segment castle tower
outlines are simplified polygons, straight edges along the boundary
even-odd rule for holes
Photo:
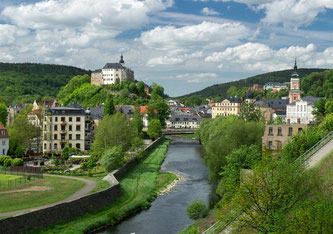
[[[120,61],[118,62],[122,65],[126,64],[125,63],[123,59],[123,55],[121,53]]]
[[[289,101],[289,103],[292,103],[296,101],[301,99],[300,82],[299,76],[297,72],[297,65],[296,60],[295,58],[294,72],[292,74],[290,81]]]

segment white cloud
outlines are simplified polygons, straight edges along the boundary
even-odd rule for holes
[[[158,65],[172,65],[181,64],[185,61],[183,59],[179,58],[164,56],[162,57],[156,57],[149,60],[148,59],[147,65],[152,67]]]
[[[21,37],[25,36],[29,34],[29,31],[24,29],[18,28],[17,26],[13,25],[4,24],[0,24],[0,33],[1,31],[0,38],[0,46],[3,46],[14,43],[19,37]]]
[[[198,83],[207,82],[207,78],[209,80],[217,78],[217,74],[215,73],[184,73],[186,74],[181,74],[176,76],[177,79],[179,79],[185,80],[189,83]]]
[[[202,9],[201,12],[203,14],[208,16],[209,15],[219,15],[220,13],[211,8],[206,7]]]
[[[125,30],[139,28],[148,23],[148,14],[154,12],[161,11],[172,5],[172,1],[150,0],[141,1],[133,0],[124,0],[122,1],[114,0],[47,0],[31,4],[27,4],[16,6],[10,6],[5,8],[1,14],[4,18],[17,25],[24,28],[39,29],[56,29],[79,28],[84,31],[88,32],[95,29],[111,31],[114,36]]]
[[[258,43],[246,43],[235,47],[230,47],[221,52],[215,52],[205,58],[205,62],[212,62],[217,63],[219,68],[231,71],[241,70],[246,71],[264,72],[273,71],[291,68],[292,60],[296,57],[302,67],[329,67],[333,65],[332,52],[333,54],[333,47],[328,48],[322,52],[317,52],[315,44],[310,44],[305,47],[293,46],[283,48],[275,50],[264,44]]]
[[[173,26],[157,27],[152,30],[142,33],[140,38],[143,44],[148,47],[153,49],[167,51],[174,50],[187,51],[194,48],[199,49],[213,47],[230,45],[238,43],[242,39],[249,37],[250,30],[240,23],[222,23],[222,24],[204,21],[200,24],[186,26],[178,28]]]

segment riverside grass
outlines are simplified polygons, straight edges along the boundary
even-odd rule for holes
[[[86,214],[85,215],[67,222],[45,229],[34,232],[35,233],[64,233],[68,234],[73,233],[86,233],[102,226],[117,224],[127,217],[143,209],[145,209],[151,206],[151,202],[157,197],[158,193],[168,185],[172,181],[171,178],[175,178],[174,176],[170,176],[169,173],[160,172],[160,167],[165,158],[169,142],[170,141],[164,141],[143,159],[141,160],[139,164],[120,180],[120,183],[123,195],[109,206],[98,211]]]
[[[62,200],[68,197],[73,194],[84,186],[86,183],[72,179],[68,179],[55,177],[51,177],[45,176],[44,179],[37,180],[5,190],[0,190],[0,213],[41,206]]]

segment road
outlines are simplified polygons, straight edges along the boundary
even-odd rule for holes
[[[57,205],[63,203],[69,202],[80,198],[86,195],[90,192],[96,187],[97,183],[97,182],[90,180],[82,178],[69,176],[53,175],[43,175],[46,176],[57,177],[69,179],[73,179],[81,181],[85,183],[85,186],[70,196],[63,200],[54,203],[48,204],[42,206],[29,208],[21,210],[14,211],[2,213],[0,213],[0,217],[4,217],[15,216],[34,211],[46,208]]]

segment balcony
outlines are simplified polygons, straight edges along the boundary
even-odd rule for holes
[[[65,130],[60,130],[60,134],[66,134],[68,132]]]
[[[64,144],[68,141],[65,139],[60,139],[60,143],[64,143]]]
[[[68,124],[67,123],[66,121],[62,121],[61,120],[60,125],[64,126]]]

